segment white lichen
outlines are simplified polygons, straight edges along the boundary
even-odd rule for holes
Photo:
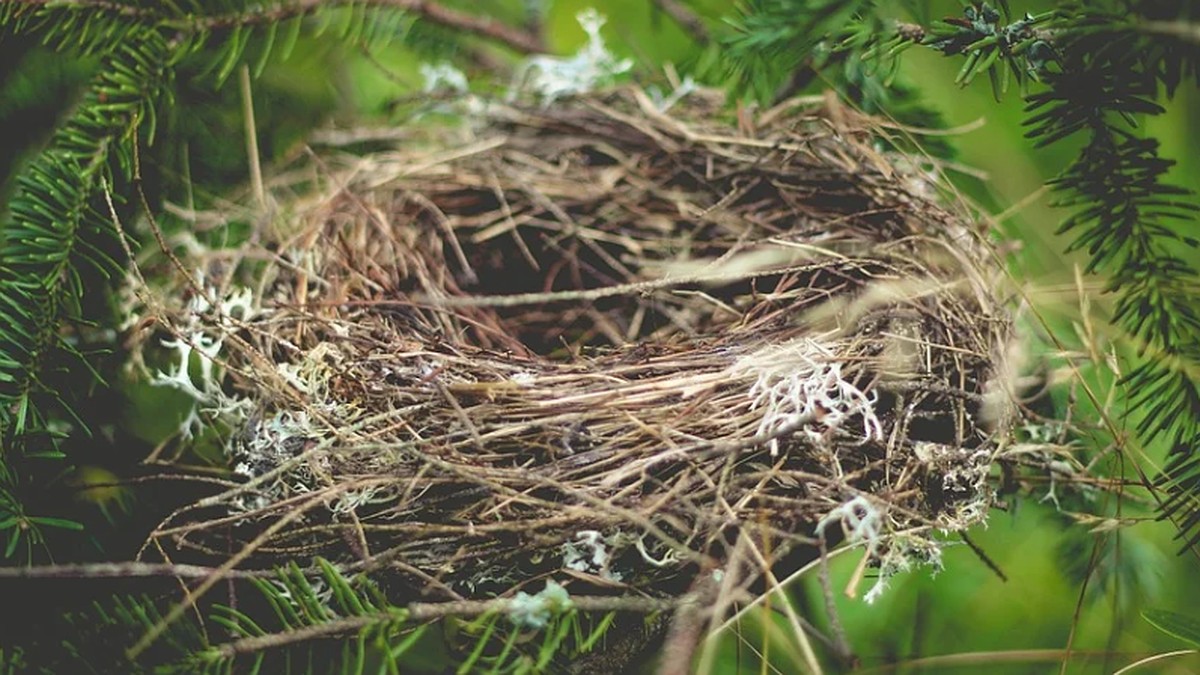
[[[689,74],[668,94],[664,94],[661,90],[654,86],[648,87],[647,92],[659,112],[666,112],[681,100],[695,91],[698,87],[694,79]]]
[[[865,603],[872,604],[881,597],[888,587],[891,579],[900,574],[908,572],[919,566],[932,567],[935,574],[943,568],[942,557],[942,544],[927,538],[912,536],[897,535],[889,539],[886,547],[878,553],[879,569],[876,581],[863,597]]]
[[[992,492],[987,478],[992,461],[992,451],[986,448],[964,448],[941,443],[918,441],[913,444],[913,454],[933,475],[940,476],[941,490],[951,502],[948,509],[938,513],[935,525],[943,530],[961,530],[986,520],[987,510]]]
[[[314,420],[306,410],[285,411],[263,418],[255,418],[245,424],[241,433],[230,440],[230,452],[234,461],[234,473],[257,482],[253,493],[241,493],[231,498],[229,508],[234,514],[258,510],[291,496],[316,492],[325,489],[328,485],[319,477],[332,471],[330,453],[312,452],[328,435],[326,422]],[[366,505],[394,499],[394,488],[374,485],[335,494],[325,501],[326,507],[335,516],[345,515]],[[393,460],[395,455],[382,453]],[[274,478],[263,480],[270,473]]]
[[[611,542],[605,539],[599,531],[593,530],[583,530],[576,533],[575,540],[563,543],[563,568],[596,575],[609,580],[618,581],[622,580],[622,574],[610,570],[611,556],[609,548]]]
[[[660,559],[656,559],[650,555],[646,548],[644,541],[645,534],[635,540],[634,544],[644,561],[653,566],[659,568],[663,568],[675,564],[679,561],[677,553],[674,549],[669,549]]]
[[[1076,476],[1076,469],[1071,463],[1063,460],[1055,459],[1047,462],[1046,467],[1049,479],[1049,486],[1045,495],[1038,502],[1043,503],[1048,501],[1054,504],[1056,511],[1062,510],[1057,494],[1058,481],[1071,482]]]
[[[220,338],[214,338],[197,332],[185,338],[171,339],[162,339],[161,346],[179,353],[172,359],[174,366],[168,370],[155,373],[152,379],[153,385],[172,387],[188,394],[198,401],[206,401],[217,384],[213,376],[213,360],[219,355],[223,342]],[[199,381],[194,380],[192,373],[193,352],[198,353]]]
[[[151,374],[151,384],[175,388],[189,395],[196,402],[180,425],[179,432],[186,439],[203,430],[202,410],[212,417],[223,418],[227,421],[243,418],[252,405],[247,399],[226,395],[221,385],[222,376],[218,363],[226,335],[236,329],[239,322],[254,318],[260,311],[255,308],[251,290],[233,285],[223,290],[207,284],[202,273],[197,273],[196,287],[202,290],[191,298],[185,311],[183,324],[176,327],[176,337],[160,341],[162,346],[175,352],[168,369]]]
[[[537,374],[531,371],[518,371],[511,376],[510,380],[516,384],[523,387],[531,386],[537,381]]]
[[[541,55],[530,57],[518,69],[509,99],[514,100],[523,91],[531,92],[547,105],[563,97],[589,92],[611,81],[614,77],[631,69],[634,62],[630,59],[618,59],[607,49],[599,31],[607,20],[594,9],[589,8],[577,13],[576,18],[587,35],[587,42],[574,56],[566,58]]]
[[[330,394],[329,386],[344,359],[344,354],[338,347],[328,342],[321,342],[304,352],[301,358],[295,363],[280,362],[274,367],[281,378],[307,398],[314,409],[331,416],[345,418],[353,416],[355,412],[349,404],[337,402],[337,397]]]
[[[863,441],[882,439],[882,426],[873,408],[875,393],[867,394],[843,377],[841,364],[834,353],[818,339],[801,338],[759,350],[738,360],[733,367],[733,376],[740,378],[754,378],[749,393],[751,410],[759,410],[763,414],[755,434],[761,437],[773,436],[768,443],[772,456],[777,456],[780,446],[779,432],[801,424],[802,430],[812,442],[821,443],[825,438],[819,427],[828,432],[837,429],[849,418],[861,416]]]
[[[882,540],[884,521],[882,512],[868,499],[862,496],[857,496],[831,510],[817,523],[816,530],[817,536],[823,536],[826,528],[830,525],[836,523],[840,524],[848,542],[852,545],[864,542],[868,551],[873,554],[879,550]]]
[[[395,498],[393,491],[381,486],[374,486],[357,490],[351,490],[343,493],[328,506],[333,515],[347,515],[364,506],[390,500]]]
[[[237,461],[234,472],[254,479],[279,467],[304,451],[305,447],[313,442],[313,424],[305,411],[281,411],[267,419],[247,425],[243,440],[235,450]],[[307,492],[312,489],[304,481],[291,486],[301,492]]]
[[[878,573],[875,582],[863,597],[865,602],[872,604],[883,594],[894,576],[911,570],[917,566],[932,566],[936,572],[942,570],[942,549],[945,544],[925,534],[912,531],[904,532],[890,532],[886,515],[871,499],[858,495],[832,509],[819,521],[815,529],[817,536],[824,537],[826,528],[835,524],[840,526],[849,545],[863,545],[871,559],[876,562]]]
[[[447,63],[440,63],[436,64],[421,64],[418,71],[423,79],[423,93],[432,93],[443,91],[460,93],[468,91],[468,80],[462,71]]]

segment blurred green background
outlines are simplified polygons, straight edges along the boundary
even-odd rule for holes
[[[964,544],[949,547],[940,574],[924,568],[897,576],[879,601],[871,605],[842,593],[861,554],[851,551],[830,563],[840,623],[866,672],[1108,673],[1149,655],[1188,647],[1141,618],[1147,608],[1168,609],[1200,619],[1200,561],[1181,554],[1171,524],[1156,521],[1144,503],[1100,495],[1071,495],[1060,489],[1060,508],[1047,498],[1049,482],[1038,493],[1006,498],[1007,507],[969,535],[1005,576],[1003,580]],[[916,47],[904,53],[899,79],[942,116],[946,128],[971,128],[949,138],[959,167],[946,173],[963,203],[997,217],[996,238],[1005,242],[1015,293],[1030,303],[1020,313],[1027,364],[1047,367],[1058,383],[1055,413],[1064,413],[1074,376],[1058,350],[1095,346],[1098,354],[1130,350],[1107,325],[1103,280],[1076,276],[1081,260],[1061,254],[1069,241],[1054,233],[1061,218],[1043,184],[1065,166],[1079,146],[1067,141],[1039,151],[1023,135],[1023,101],[1015,90],[998,103],[985,81],[961,89],[953,83],[960,61]],[[516,58],[495,45],[416,23],[397,26],[397,41],[368,50],[306,34],[287,61],[271,61],[252,86],[260,150],[268,166],[298,156],[314,129],[407,123],[407,100],[422,93],[421,64],[449,62],[466,71],[479,92],[502,93]],[[60,486],[92,525],[93,542],[73,554],[76,559],[118,558],[134,544],[152,497],[133,489],[105,492],[87,485],[126,475],[153,448],[166,441],[183,413],[182,403],[121,376],[114,366],[112,405],[90,409],[103,432],[71,449],[76,476]],[[219,86],[199,67],[181,72],[152,160],[161,199],[207,207],[224,198],[248,200],[243,119],[235,77]],[[664,87],[664,65],[720,87],[720,45],[700,45],[652,0],[478,0],[443,4],[519,26],[536,18],[550,53],[573,54],[586,40],[575,14],[592,6],[609,19],[602,33],[612,52],[635,59],[633,80]],[[35,36],[9,36],[0,45],[0,199],[7,195],[22,164],[45,143],[57,120],[69,110],[96,64],[63,58],[39,45]],[[779,612],[752,613],[718,645],[717,672],[803,672],[803,662],[787,621]],[[1161,140],[1164,154],[1177,162],[1170,179],[1181,186],[1200,186],[1200,92],[1186,81],[1165,114],[1145,121],[1142,131]],[[803,615],[824,628],[830,624],[815,571],[793,584],[793,596]],[[683,2],[719,36],[732,5],[718,0]],[[1106,398],[1115,381],[1105,362],[1078,358],[1078,374]],[[1134,672],[1200,673],[1200,657],[1193,655],[1152,663]],[[1128,526],[1093,533],[1070,516],[1077,512],[1129,518]],[[1104,449],[1111,439],[1083,434],[1076,438],[1078,458],[1086,461]],[[957,16],[962,10],[958,2],[932,2],[929,16]],[[1126,392],[1116,391],[1111,412],[1122,430],[1133,421],[1120,406]],[[1131,471],[1111,453],[1100,464],[1108,474]],[[1148,447],[1144,467],[1161,465],[1164,449]],[[1052,5],[1013,2],[1013,13],[1044,10]],[[1092,335],[1081,329],[1083,296],[1087,296]],[[1074,415],[1096,415],[1082,402]],[[765,665],[754,651],[768,649]]]

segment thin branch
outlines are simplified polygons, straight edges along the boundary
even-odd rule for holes
[[[654,4],[677,23],[700,45],[706,45],[711,39],[707,28],[702,19],[698,16],[680,0],[653,0]]]
[[[435,308],[470,307],[516,307],[526,305],[542,305],[555,302],[570,302],[593,301],[605,298],[627,295],[645,295],[657,290],[668,289],[691,284],[712,284],[741,281],[775,275],[810,272],[822,267],[826,263],[810,263],[798,265],[770,267],[745,271],[723,272],[668,277],[579,290],[523,293],[504,295],[490,295],[431,297],[424,294],[415,294],[410,299],[391,301],[370,301],[372,306],[396,306],[421,305]],[[845,264],[866,262],[847,258]]]
[[[61,2],[57,0],[12,0],[15,4],[33,6],[73,9],[89,9],[131,17],[154,20],[185,30],[213,30],[277,22],[323,9],[341,6],[369,6],[389,8],[413,13],[434,24],[472,34],[504,45],[521,54],[545,53],[546,49],[542,42],[529,34],[490,17],[471,14],[447,7],[429,0],[301,0],[297,2],[283,3],[247,12],[194,17],[170,16],[155,9],[133,6],[109,0],[76,0],[72,2]]]
[[[0,579],[83,579],[168,577],[179,578],[205,578],[219,572],[217,568],[196,565],[164,563],[122,562],[49,565],[29,567],[0,567]],[[223,573],[225,577],[240,578],[260,578],[277,576],[277,571],[270,569],[262,570],[230,570]]]
[[[367,627],[393,621],[408,621],[419,622],[439,619],[451,616],[462,617],[479,616],[495,612],[507,612],[514,603],[514,599],[501,598],[488,600],[435,603],[413,603],[403,608],[346,618],[284,632],[246,638],[218,646],[219,657],[227,658],[319,639],[353,634]],[[649,598],[606,596],[582,596],[570,598],[571,609],[587,612],[627,612],[645,614],[672,610],[684,602],[693,602],[686,597],[676,600]]]
[[[963,542],[971,549],[984,565],[990,569],[1001,581],[1008,582],[1008,577],[994,560],[977,544],[971,539],[964,530],[958,533]]]
[[[260,23],[272,23],[333,6],[341,5],[368,6],[391,8],[417,14],[429,22],[452,29],[474,34],[502,44],[522,54],[544,53],[547,49],[539,40],[522,31],[490,17],[470,14],[446,7],[430,0],[300,0],[299,2],[282,4],[248,14],[232,14],[208,17],[188,21],[187,26],[211,29]]]
[[[663,647],[658,671],[658,675],[686,675],[690,672],[695,651],[704,634],[706,625],[713,619],[712,611],[721,587],[710,574],[702,574],[695,581],[689,594],[695,600],[679,607],[674,614]]]
[[[547,52],[545,45],[536,37],[489,17],[472,15],[444,7],[436,3],[423,0],[371,0],[371,2],[383,5],[394,5],[419,14],[431,22],[450,28],[472,33],[506,45],[523,54],[533,54]],[[325,0],[309,0],[315,5],[321,4]]]

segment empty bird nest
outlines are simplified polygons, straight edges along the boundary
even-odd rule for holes
[[[919,161],[882,149],[883,128],[830,100],[797,101],[757,114],[732,115],[711,93],[696,92],[665,112],[641,91],[623,90],[536,106],[486,103],[439,122],[419,121],[385,144],[365,139],[358,153],[320,152],[281,170],[267,192],[276,205],[236,247],[188,247],[174,289],[144,303],[170,329],[145,333],[143,353],[157,382],[187,390],[198,402],[183,431],[219,430],[234,477],[216,494],[174,514],[153,536],[175,561],[225,561],[233,550],[247,566],[321,557],[384,577],[395,601],[460,602],[555,589],[573,595],[678,599],[709,578],[723,594],[756,587],[769,569],[777,579],[818,556],[820,538],[862,544],[882,578],[914,561],[937,561],[940,531],[960,531],[986,517],[991,461],[1010,425],[1001,362],[1011,325],[995,294],[999,272],[980,228],[939,204],[935,182]]]

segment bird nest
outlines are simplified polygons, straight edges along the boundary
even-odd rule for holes
[[[153,301],[171,335],[144,342],[172,363],[155,380],[189,391],[198,402],[185,430],[223,428],[236,481],[171,517],[153,536],[172,559],[277,562],[320,556],[384,575],[396,599],[439,601],[505,597],[552,582],[570,593],[679,599],[703,577],[727,590],[751,588],[770,569],[777,577],[818,556],[822,537],[862,544],[882,577],[915,561],[937,561],[940,532],[961,530],[984,519],[991,499],[988,470],[1009,425],[1000,365],[1010,325],[994,294],[998,271],[979,227],[939,205],[931,175],[907,157],[879,150],[880,127],[829,100],[797,101],[730,124],[716,97],[696,93],[665,112],[640,91],[622,90],[533,108],[493,103],[438,123],[412,124],[397,149],[323,154],[281,173],[271,194],[283,205],[234,249],[193,248],[182,260],[174,300]]]

